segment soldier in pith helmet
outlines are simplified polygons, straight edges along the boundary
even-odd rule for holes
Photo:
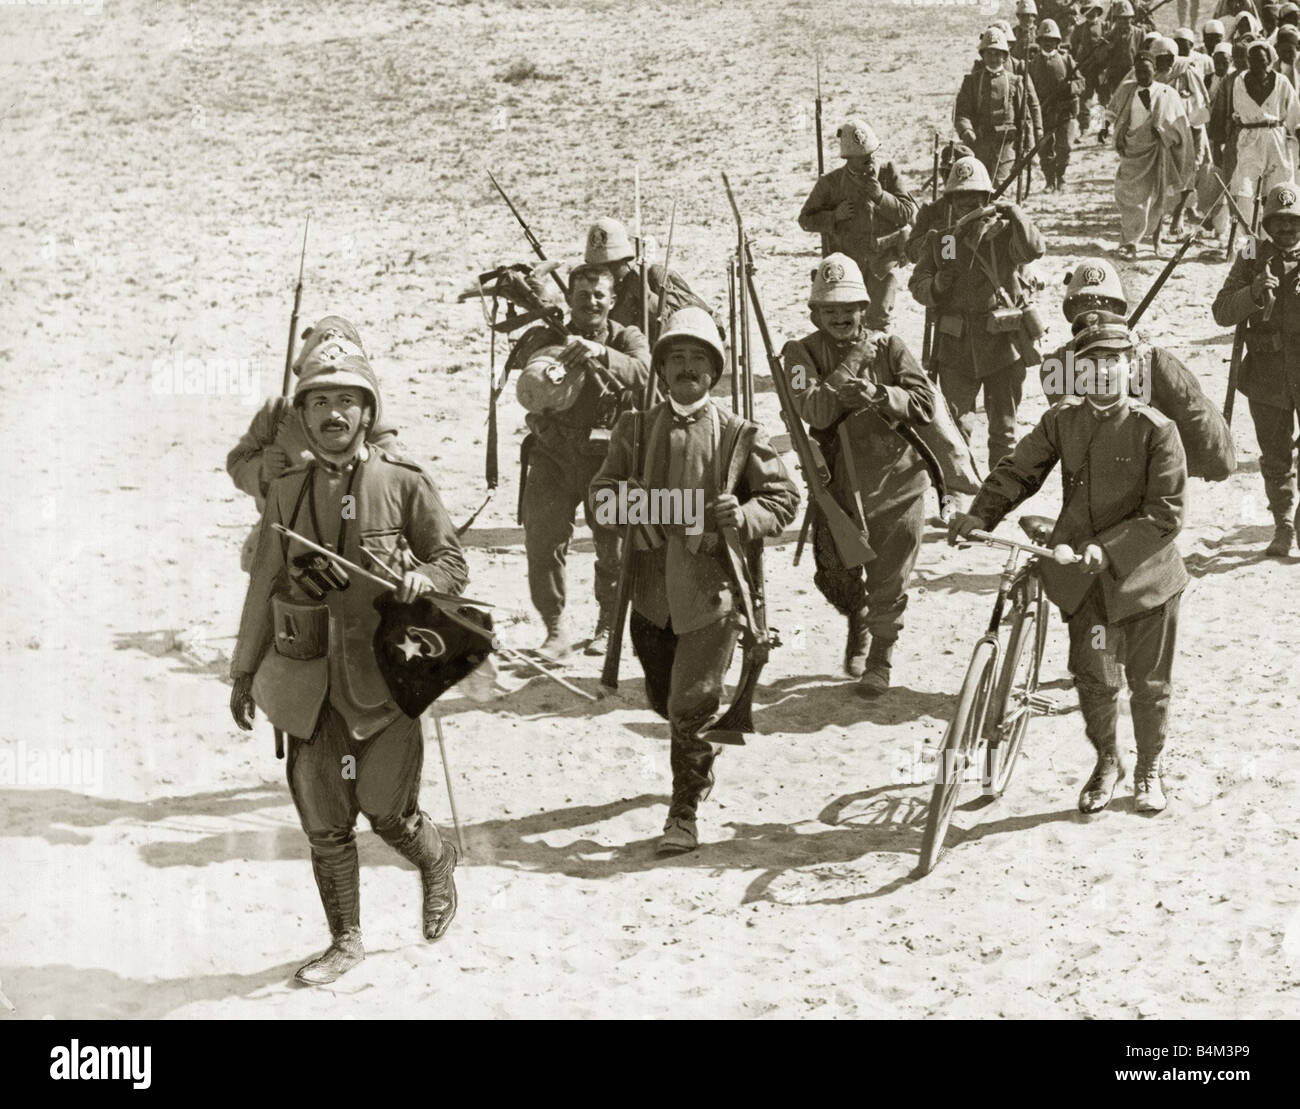
[[[620,326],[642,328],[642,296],[640,267],[634,263],[636,251],[624,225],[616,219],[602,218],[595,221],[587,231],[583,262],[589,266],[603,266],[609,269],[615,279],[615,295],[609,318]],[[695,293],[682,275],[656,263],[647,267],[650,338],[651,344],[657,337],[658,320],[669,316],[684,307],[693,305],[709,312],[718,323],[714,309]]]
[[[736,646],[743,604],[736,597],[749,586],[737,577],[741,548],[779,534],[793,517],[800,497],[780,458],[758,426],[717,405],[709,395],[723,370],[724,354],[719,332],[706,311],[690,306],[671,316],[653,351],[653,368],[663,381],[668,398],[646,412],[627,412],[616,425],[608,455],[590,486],[589,510],[596,516],[621,485],[637,483],[664,504],[703,504],[704,519],[657,520],[657,527],[632,529],[634,546],[630,630],[633,648],[644,670],[649,705],[670,723],[672,798],[657,853],[668,856],[693,850],[698,846],[697,809],[713,787],[716,750],[707,733],[717,717],[725,675]],[[634,442],[642,443],[641,457],[635,457]]]
[[[985,166],[975,158],[955,161],[945,188],[955,223],[949,230],[932,232],[909,284],[915,299],[934,310],[935,325],[932,361],[942,389],[968,438],[972,438],[977,403],[982,391],[988,423],[988,458],[990,467],[1011,450],[1015,441],[1015,420],[1022,393],[1026,365],[1038,365],[1039,357],[1035,343],[1041,328],[1027,298],[1020,268],[1044,254],[1045,241],[1022,208],[1008,203],[988,204],[992,188]]]
[[[958,138],[973,150],[986,169],[995,187],[1009,176],[1019,155],[1037,143],[1041,135],[1042,123],[1039,101],[1031,81],[1021,72],[1013,72],[1007,61],[1010,57],[1008,38],[999,30],[990,27],[982,33],[979,43],[981,65],[964,77],[954,106],[953,121]]]
[[[359,565],[380,560],[400,579],[395,600],[410,603],[428,592],[461,593],[468,573],[453,526],[431,479],[417,465],[365,441],[383,414],[374,373],[359,348],[342,338],[321,342],[304,358],[293,399],[312,456],[271,481],[231,666],[231,712],[239,728],[250,729],[255,703],[289,738],[287,769],[290,790],[311,850],[312,865],[331,937],[327,952],[298,969],[297,981],[314,985],[330,983],[364,959],[360,927],[358,858],[354,827],[358,812],[364,812],[379,836],[420,871],[423,889],[422,926],[426,940],[441,939],[456,912],[455,851],[418,805],[424,744],[419,720],[407,716],[396,703],[376,659],[373,640],[381,619],[374,603],[383,591],[368,581],[351,579],[300,543],[276,532],[271,525],[282,524]]]
[[[1239,252],[1213,304],[1214,321],[1224,327],[1246,322],[1246,351],[1240,367],[1237,388],[1246,396],[1260,449],[1260,470],[1276,529],[1266,553],[1281,558],[1292,553],[1300,523],[1297,507],[1296,425],[1300,404],[1300,188],[1288,181],[1271,189],[1263,210],[1262,227],[1268,238],[1256,241],[1253,250]]]
[[[893,162],[880,160],[880,140],[865,119],[849,118],[837,131],[840,153],[846,163],[818,179],[798,217],[800,228],[823,235],[826,253],[843,253],[855,261],[865,280],[871,304],[869,323],[874,330],[888,330],[892,323],[898,284],[897,270],[905,259],[904,249],[919,207],[904,186]]]
[[[846,673],[859,678],[859,692],[877,697],[890,687],[892,651],[903,626],[908,599],[906,586],[920,549],[925,520],[924,495],[930,483],[922,457],[885,420],[890,419],[925,425],[933,418],[935,395],[929,380],[899,337],[871,330],[866,324],[868,293],[856,264],[844,254],[831,254],[819,264],[808,301],[816,332],[786,344],[782,357],[800,416],[808,422],[831,471],[831,491],[841,506],[865,530],[876,557],[863,567],[844,567],[821,512],[814,515],[815,586],[849,623],[844,659]]]

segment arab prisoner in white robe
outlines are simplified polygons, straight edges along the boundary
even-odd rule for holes
[[[1167,206],[1172,209],[1183,189],[1191,186],[1195,160],[1195,146],[1183,98],[1170,86],[1155,81],[1146,90],[1150,95],[1150,107],[1143,105],[1140,86],[1135,82],[1116,91],[1114,145],[1121,158],[1115,176],[1115,196],[1121,223],[1121,245],[1135,245],[1155,230]]]
[[[1262,177],[1262,196],[1277,184],[1294,179],[1297,143],[1295,134],[1300,125],[1300,101],[1292,84],[1282,73],[1275,73],[1274,87],[1262,104],[1255,101],[1246,89],[1245,72],[1235,74],[1230,92],[1233,116],[1242,126],[1236,132],[1236,164],[1230,187],[1244,210],[1248,211],[1253,199],[1256,182]],[[1251,127],[1256,123],[1278,124],[1274,126]]]

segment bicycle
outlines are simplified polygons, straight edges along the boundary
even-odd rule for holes
[[[938,862],[963,781],[969,769],[979,764],[983,795],[992,800],[1002,796],[1008,786],[1035,711],[1050,712],[1055,704],[1037,692],[1049,614],[1048,602],[1035,567],[1037,559],[1046,558],[1063,563],[1078,562],[1080,556],[1071,551],[1068,557],[1044,546],[1055,524],[1049,517],[1025,516],[1019,522],[1031,543],[1023,543],[976,530],[969,534],[969,540],[1008,549],[987,630],[976,644],[959,693],[956,710],[946,730],[938,756],[935,780],[921,849],[918,877],[928,874]],[[1034,556],[1022,565],[1017,565],[1022,554]],[[982,763],[975,762],[981,745],[984,753]]]

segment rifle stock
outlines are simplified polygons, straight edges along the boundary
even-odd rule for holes
[[[743,253],[741,268],[748,296],[764,347],[781,410],[810,493],[825,517],[831,535],[844,567],[851,568],[860,566],[876,557],[867,537],[834,498],[819,470],[812,447],[794,402],[790,384],[786,378],[784,368],[774,350],[772,341],[756,290],[752,256],[743,231],[743,220],[726,174],[722,172],[722,179],[736,220]]]

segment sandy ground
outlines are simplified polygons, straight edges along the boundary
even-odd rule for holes
[[[672,196],[681,202],[674,260],[705,294],[720,299],[733,230],[717,171],[728,169],[748,214],[768,316],[782,337],[808,329],[801,297],[816,245],[793,221],[813,178],[812,45],[822,42],[828,135],[848,110],[866,110],[905,175],[919,186],[984,16],[968,5],[917,8],[880,3],[438,3],[107,2],[102,8],[4,8],[6,332],[1,347],[6,514],[0,772],[0,986],[20,1017],[745,1016],[1271,1017],[1300,1015],[1300,891],[1297,887],[1297,560],[1262,560],[1269,525],[1248,417],[1236,421],[1239,473],[1219,486],[1195,482],[1181,546],[1194,577],[1184,600],[1166,814],[1138,818],[1127,795],[1097,820],[1078,816],[1074,799],[1091,760],[1064,676],[1064,627],[1054,622],[1044,674],[1064,711],[1036,722],[1010,794],[995,806],[959,811],[950,854],[928,879],[911,881],[927,800],[914,752],[939,737],[996,581],[998,554],[926,543],[890,696],[869,705],[838,674],[843,629],[784,540],[768,552],[770,620],[784,635],[759,700],[760,738],[722,758],[698,853],[665,864],[651,857],[669,783],[664,725],[645,708],[629,661],[627,695],[591,706],[544,682],[506,674],[509,694],[486,708],[452,695],[441,704],[470,857],[458,872],[462,909],[447,939],[433,948],[418,941],[418,877],[368,831],[361,835],[367,962],[329,991],[295,990],[286,979],[325,935],[305,850],[264,719],[250,738],[230,723],[224,674],[244,586],[236,558],[254,510],[224,474],[224,455],[253,413],[248,396],[158,392],[157,358],[249,360],[259,395],[276,391],[302,217],[313,212],[303,317],[337,310],[358,322],[411,455],[427,463],[458,520],[480,502],[487,343],[478,305],[453,302],[467,275],[526,253],[481,169],[494,166],[556,256],[575,256],[588,217],[631,217],[633,165],[641,163],[647,227],[663,240]],[[468,538],[474,592],[497,598],[508,643],[535,643],[541,630],[527,603],[513,461],[523,415],[510,395],[503,406],[503,486]],[[1068,194],[1029,200],[1051,241],[1043,312],[1060,334],[1058,280],[1077,256],[1115,245],[1111,155],[1092,144],[1076,154]],[[1208,315],[1225,264],[1192,253],[1150,312],[1148,334],[1179,352],[1218,398],[1230,343]],[[570,576],[578,626],[592,622],[590,542],[579,534]],[[435,746],[430,738],[423,802],[450,826]],[[919,350],[921,312],[903,297],[900,332]],[[1158,272],[1149,253],[1126,271],[1133,292]],[[776,430],[776,401],[762,378],[758,414]],[[1021,430],[1043,410],[1031,383]],[[594,690],[596,662],[570,672]],[[87,761],[51,764],[60,748]]]

